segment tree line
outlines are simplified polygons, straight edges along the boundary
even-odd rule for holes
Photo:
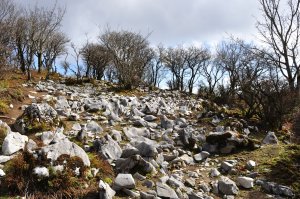
[[[192,93],[197,89],[199,95],[220,104],[237,105],[236,101],[240,101],[238,106],[244,110],[244,115],[250,118],[258,117],[268,126],[279,127],[284,118],[296,105],[299,97],[300,85],[300,67],[299,50],[300,28],[300,14],[299,9],[300,1],[294,0],[258,0],[260,4],[262,19],[256,22],[259,40],[264,45],[259,45],[235,38],[220,42],[214,49],[204,46],[184,46],[166,47],[162,44],[152,47],[149,41],[149,35],[143,35],[138,32],[123,30],[118,31],[107,29],[98,36],[97,42],[87,42],[82,46],[75,46],[61,30],[61,24],[65,10],[55,6],[49,9],[35,7],[34,9],[19,9],[10,0],[0,0],[0,61],[1,71],[5,71],[11,67],[19,68],[30,79],[33,68],[39,72],[43,70],[47,71],[46,78],[50,77],[51,72],[57,72],[57,58],[61,56],[67,57],[59,64],[67,71],[71,71],[78,79],[87,78],[103,79],[113,82],[118,82],[122,88],[131,89],[143,85],[151,87],[160,87],[163,81],[169,89]],[[75,63],[70,63],[67,58],[69,54],[73,57]],[[71,46],[71,52],[67,52],[67,46]]]

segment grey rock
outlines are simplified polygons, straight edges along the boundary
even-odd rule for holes
[[[125,145],[125,146],[122,151],[121,157],[124,158],[128,158],[132,156],[132,155],[136,155],[139,154],[139,150],[131,145],[129,144]]]
[[[140,198],[140,193],[139,192],[135,192],[135,191],[124,188],[121,190],[131,198]]]
[[[131,189],[135,188],[135,183],[134,179],[131,174],[125,174],[119,173],[115,179],[113,189],[116,190],[121,190],[123,188]]]
[[[140,194],[141,199],[156,199],[156,196],[151,194],[147,193],[141,191]]]
[[[208,157],[209,157],[210,153],[205,151],[203,151],[199,153],[194,155],[194,158],[196,162],[198,162],[202,161]]]
[[[218,182],[218,188],[220,192],[226,195],[237,195],[239,191],[238,186],[237,188],[236,183],[227,177],[221,177],[221,178]]]
[[[24,149],[26,144],[28,141],[28,137],[19,133],[15,132],[10,132],[5,138],[2,144],[2,151],[3,155],[10,155],[20,150]]]
[[[157,195],[160,197],[174,199],[175,199],[179,198],[176,193],[172,188],[165,184],[158,182],[156,183],[156,187]]]
[[[265,138],[263,139],[262,144],[278,144],[278,139],[275,134],[274,132],[268,132]]]
[[[208,184],[204,183],[203,183],[201,184],[200,184],[199,188],[205,193],[209,193],[211,189],[210,188]]]
[[[126,136],[129,140],[133,138],[139,137],[140,136],[148,138],[150,137],[150,131],[146,128],[142,128],[130,127],[127,127],[123,128],[123,131]]]
[[[26,146],[27,150],[31,153],[33,153],[36,148],[38,148],[38,145],[36,144],[37,143],[32,140],[33,139],[28,139],[30,140],[28,141]]]
[[[94,121],[89,121],[91,122],[87,123],[86,128],[86,130],[92,132],[94,134],[98,134],[103,132],[103,130],[101,126],[96,122]]]
[[[111,135],[111,136],[114,140],[118,142],[122,141],[122,137],[121,132],[116,130],[112,130]]]
[[[253,160],[249,160],[246,164],[246,168],[249,170],[253,170],[255,168],[256,164]]]
[[[146,180],[143,182],[143,186],[146,186],[147,188],[151,188],[155,186],[155,183],[151,180]]]
[[[143,157],[154,157],[154,158],[158,155],[158,151],[157,151],[156,147],[149,143],[145,142],[142,142],[140,143],[135,147],[139,150],[139,154]]]
[[[220,175],[220,173],[216,168],[212,168],[214,169],[211,169],[210,176],[212,177],[216,177]]]
[[[144,118],[145,121],[150,122],[157,120],[157,117],[156,117],[152,115],[146,115]]]
[[[137,172],[132,176],[136,179],[142,181],[146,179],[146,177]]]
[[[195,183],[196,183],[194,178],[188,178],[185,180],[185,184],[188,186],[193,188],[194,186],[195,188]]]
[[[110,135],[105,135],[103,141],[102,139],[103,143],[102,145],[101,143],[98,149],[98,152],[106,159],[116,160],[116,159],[120,158],[122,154],[122,150],[118,143],[112,139]]]
[[[162,116],[161,117],[161,127],[165,129],[173,128],[174,125],[174,121],[169,119],[164,115]]]
[[[231,170],[233,170],[231,169],[235,166],[234,165],[226,161],[223,161],[221,164],[221,169],[225,171],[225,172],[229,172]]]
[[[109,185],[101,180],[100,179],[99,186],[99,190],[100,188],[99,195],[100,199],[113,199],[113,198],[116,193]]]
[[[42,153],[46,154],[46,157],[51,160],[54,161],[61,155],[66,154],[66,155],[70,155],[71,157],[76,156],[82,159],[84,164],[87,166],[90,166],[90,161],[88,156],[84,150],[76,144],[72,142],[67,139],[65,139],[53,144],[49,145],[42,148]]]
[[[146,173],[150,173],[154,174],[157,173],[157,172],[154,166],[149,162],[145,160],[139,155],[133,155],[128,158],[121,158],[117,159],[115,164],[116,166],[116,170],[120,173],[128,173],[135,169],[136,168],[140,168],[141,172]]]
[[[256,183],[257,184],[261,186],[267,193],[276,194],[274,195],[279,195],[287,197],[294,197],[295,194],[294,194],[292,189],[289,187],[277,184],[277,183],[272,182],[268,182],[260,180],[257,180]]]
[[[57,112],[48,104],[46,103],[40,104],[36,104],[34,103],[32,104],[26,108],[21,116],[17,118],[16,122],[14,124],[14,128],[19,132],[23,134],[28,130],[28,127],[33,125],[33,122],[43,122],[48,124],[52,126],[57,126],[59,121]]]

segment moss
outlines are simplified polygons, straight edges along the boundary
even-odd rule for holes
[[[1,114],[5,114],[8,113],[9,109],[9,104],[8,106],[7,100],[1,100],[0,98],[0,112]]]
[[[0,147],[1,149],[4,140],[7,134],[7,129],[5,127],[1,126],[0,127]]]

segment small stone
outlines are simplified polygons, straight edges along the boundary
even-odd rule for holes
[[[253,160],[249,160],[246,164],[246,168],[249,170],[253,170],[256,165],[256,164]]]
[[[226,172],[228,172],[233,168],[233,164],[230,163],[226,161],[225,161],[221,163],[221,168]]]
[[[262,144],[278,144],[278,139],[275,134],[274,132],[268,132],[268,133],[262,142]]]
[[[220,175],[220,173],[216,168],[212,168],[214,169],[211,169],[210,176],[212,177],[216,177]]]
[[[33,169],[33,173],[39,177],[41,178],[44,177],[49,177],[49,172],[48,168],[44,167],[36,167]]]

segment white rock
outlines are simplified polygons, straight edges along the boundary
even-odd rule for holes
[[[0,170],[0,177],[4,177],[6,175],[4,171],[1,169]]]
[[[4,163],[12,159],[14,157],[10,156],[6,156],[0,155],[0,164],[3,163]]]
[[[51,145],[46,146],[42,148],[42,152],[45,154],[47,154],[47,158],[53,160],[53,161],[57,159],[60,155],[65,154],[72,156],[70,157],[77,156],[83,160],[83,162],[86,166],[90,166],[90,161],[88,156],[84,150],[76,144],[72,142],[67,139],[63,139],[56,143]]]
[[[210,176],[212,177],[216,177],[220,175],[220,172],[215,168],[213,169],[211,169]]]
[[[121,173],[115,178],[114,185],[114,189],[117,190],[121,190],[122,188],[126,188],[131,189],[135,188],[135,182],[133,176],[130,174],[121,174]]]
[[[237,184],[243,187],[244,188],[248,188],[246,189],[253,188],[254,184],[254,179],[253,179],[249,177],[245,177],[241,176],[237,178]]]
[[[2,153],[5,155],[10,155],[20,150],[24,149],[25,146],[28,141],[28,137],[17,132],[10,132],[5,138],[2,145]]]
[[[49,177],[49,172],[48,168],[44,167],[35,167],[33,171],[33,173],[37,175],[37,176],[41,178],[42,177]]]
[[[253,160],[249,160],[246,165],[246,168],[249,170],[253,170],[256,165],[256,164]]]

